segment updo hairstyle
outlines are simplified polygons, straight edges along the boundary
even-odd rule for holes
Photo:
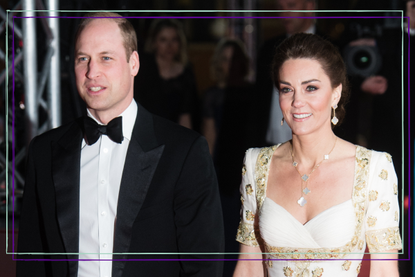
[[[340,125],[345,115],[345,105],[347,104],[349,97],[349,90],[346,67],[339,52],[333,44],[317,35],[301,33],[297,33],[284,40],[277,48],[272,63],[272,74],[275,86],[279,89],[279,72],[284,62],[290,59],[310,59],[318,61],[325,73],[330,78],[331,86],[333,89],[342,83],[341,97],[338,103],[338,107],[336,110],[336,116],[339,121],[336,126]]]

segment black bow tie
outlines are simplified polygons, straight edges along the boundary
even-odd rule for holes
[[[88,145],[93,145],[99,138],[103,134],[107,135],[111,140],[117,143],[121,143],[123,141],[122,124],[122,117],[118,117],[113,119],[106,125],[99,125],[95,120],[88,116],[84,116],[84,134],[86,137]]]

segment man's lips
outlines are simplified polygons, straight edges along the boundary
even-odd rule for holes
[[[102,86],[89,86],[87,87],[88,91],[92,92],[92,93],[101,91],[102,90],[106,88]]]

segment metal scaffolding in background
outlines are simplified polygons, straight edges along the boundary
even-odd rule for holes
[[[45,0],[47,6],[40,0],[22,0],[9,13],[0,8],[0,16],[2,20],[0,27],[0,35],[8,29],[15,41],[22,41],[23,51],[17,52],[17,47],[13,48],[10,42],[9,47],[9,52],[0,51],[0,59],[5,60],[8,56],[9,64],[0,75],[0,84],[5,88],[5,79],[13,80],[12,73],[14,73],[15,79],[23,84],[24,90],[24,102],[19,107],[24,110],[25,118],[24,123],[17,123],[25,125],[24,145],[17,149],[13,129],[17,126],[11,126],[14,121],[13,107],[9,106],[6,112],[10,115],[8,122],[4,121],[8,128],[8,137],[4,135],[0,155],[0,214],[5,214],[7,205],[9,213],[13,211],[12,200],[12,186],[14,180],[15,197],[22,197],[24,182],[23,174],[18,169],[20,164],[24,161],[27,145],[33,137],[61,124],[61,100],[59,30],[58,7],[59,0]],[[9,80],[9,86],[4,91],[4,105],[12,103],[7,96],[14,97],[13,85]],[[40,22],[45,40],[39,40],[40,36],[36,27]],[[37,46],[45,42],[46,53],[37,52]],[[15,25],[17,20],[13,20],[14,16],[21,17],[21,27]],[[44,57],[39,71],[38,61],[40,54]],[[13,51],[16,51],[13,66]],[[8,169],[5,168],[8,161]]]

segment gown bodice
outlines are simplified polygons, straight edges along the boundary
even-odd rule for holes
[[[393,249],[401,249],[401,241],[399,231],[399,207],[397,199],[397,180],[390,154],[368,150],[357,145],[353,189],[351,199],[327,209],[316,216],[303,225],[281,206],[266,196],[269,166],[273,154],[280,145],[271,147],[249,149],[246,153],[242,172],[243,176],[240,189],[242,196],[241,220],[237,235],[237,241],[250,246],[262,246],[266,259],[268,276],[273,277],[291,276],[308,277],[334,276],[339,277],[356,277],[360,271],[361,263],[367,243],[370,252],[386,252]]]

